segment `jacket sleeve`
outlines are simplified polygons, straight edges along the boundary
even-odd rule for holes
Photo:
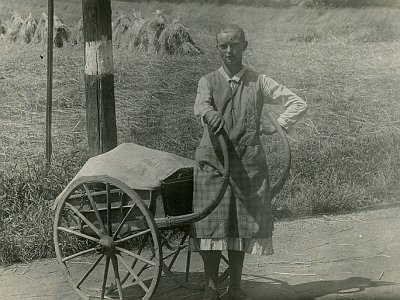
[[[202,77],[199,81],[198,85],[197,94],[194,106],[194,112],[195,116],[199,118],[203,121],[203,118],[206,113],[206,112],[214,110],[214,108],[212,105],[212,98],[211,89],[208,80],[204,77]]]
[[[296,122],[303,117],[307,110],[307,105],[305,101],[301,98],[282,85],[279,84],[274,80],[270,78],[265,75],[262,75],[262,89],[264,97],[264,103],[276,105],[280,105],[284,107],[284,111],[280,115],[277,120],[282,127],[286,130],[289,131]]]

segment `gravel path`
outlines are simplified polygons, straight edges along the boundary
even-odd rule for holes
[[[243,280],[243,287],[253,299],[324,299],[400,299],[400,207],[389,208],[360,212],[346,215],[326,216],[290,221],[276,222],[274,243],[275,253],[272,257],[246,256]],[[55,259],[49,259],[26,264],[19,264],[0,269],[0,300],[11,300],[40,299],[46,300],[57,299],[74,300],[78,298],[63,277]],[[183,288],[174,288],[168,280],[162,279],[155,296],[155,300],[167,299],[172,300],[176,299],[189,300],[201,299],[201,293]],[[193,255],[193,265],[198,267],[192,276],[201,278],[201,261],[198,255]],[[185,264],[181,260],[179,264]]]

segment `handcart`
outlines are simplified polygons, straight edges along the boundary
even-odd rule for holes
[[[225,140],[226,132],[218,135],[219,149],[223,155],[223,182],[209,205],[203,211],[194,213],[192,209],[193,177],[194,161],[172,154],[147,148],[131,143],[122,144],[108,152],[89,159],[83,167],[57,198],[54,204],[55,215],[54,224],[54,242],[57,259],[64,275],[72,287],[82,299],[148,299],[152,297],[159,283],[162,272],[181,286],[192,288],[201,288],[201,284],[189,281],[190,263],[190,251],[188,251],[188,237],[190,225],[210,214],[219,204],[229,183],[230,170],[227,144]],[[285,134],[273,116],[271,120],[277,130],[283,144],[285,165],[284,170],[272,189],[273,197],[277,194],[286,180],[290,166],[290,150]],[[186,268],[176,272],[174,268],[180,254],[185,253]],[[223,281],[228,273],[226,269],[220,276]]]

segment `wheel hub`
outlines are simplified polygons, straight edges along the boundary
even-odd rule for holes
[[[111,255],[115,253],[115,245],[112,237],[108,236],[104,236],[100,239],[99,243],[102,248],[103,252],[108,255]]]

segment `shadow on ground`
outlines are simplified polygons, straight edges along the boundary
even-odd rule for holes
[[[278,300],[292,300],[296,299],[307,300],[312,300],[327,295],[336,294],[340,300],[345,298],[354,299],[350,296],[359,293],[365,290],[385,286],[397,285],[397,283],[385,281],[374,281],[370,279],[362,277],[352,277],[341,280],[324,280],[291,285],[284,281],[262,276],[251,275],[243,277],[243,288],[253,300],[259,300],[271,299]],[[202,299],[202,291],[190,290],[183,288],[171,288],[171,284],[168,279],[163,278],[161,285],[157,290],[154,300],[171,300],[173,295],[176,300],[198,300]],[[202,275],[197,273],[190,275],[201,280]],[[224,291],[227,284],[226,283],[221,286],[221,293]],[[170,286],[169,290],[164,287]],[[383,298],[386,299],[393,299],[391,298]]]
[[[274,279],[267,277],[260,277],[252,276],[257,278],[257,282],[250,280],[244,280],[243,285],[244,287],[254,299],[264,299],[267,297],[271,299],[299,299],[310,300],[331,294],[336,294],[347,295],[361,292],[369,288],[374,288],[384,286],[394,285],[397,283],[382,281],[372,281],[371,279],[360,277],[352,277],[342,280],[324,280],[291,285],[284,281]]]

